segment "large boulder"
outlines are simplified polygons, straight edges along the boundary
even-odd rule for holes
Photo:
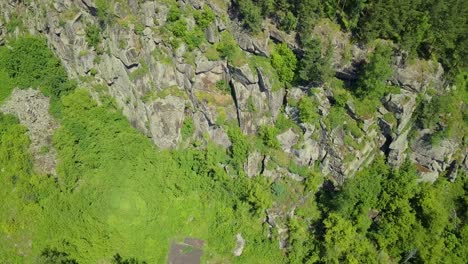
[[[392,82],[409,91],[417,93],[424,93],[428,87],[441,88],[443,84],[443,74],[444,72],[441,64],[433,61],[428,61],[420,60],[416,59],[412,64],[394,65],[394,75],[392,79]]]
[[[450,140],[446,139],[437,144],[432,144],[430,138],[431,131],[427,129],[418,132],[420,133],[417,138],[411,145],[412,152],[410,157],[416,164],[423,179],[427,178],[430,180],[434,180],[434,175],[437,175],[449,168],[453,160],[454,155],[458,149],[458,145]]]

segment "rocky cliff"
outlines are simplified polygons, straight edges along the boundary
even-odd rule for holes
[[[243,30],[237,21],[228,15],[230,1],[212,1],[190,0],[176,2],[166,1],[112,1],[113,5],[103,5],[92,0],[49,0],[23,1],[9,0],[0,2],[0,44],[8,45],[7,39],[24,32],[45,36],[67,70],[70,78],[77,80],[81,86],[90,90],[97,101],[109,96],[113,98],[133,126],[149,137],[160,148],[183,147],[187,142],[208,139],[227,148],[231,145],[225,124],[236,123],[246,135],[256,135],[261,127],[275,125],[279,119],[292,121],[295,125],[279,131],[277,138],[286,158],[301,166],[316,166],[339,183],[373,160],[378,153],[384,152],[390,164],[398,167],[407,157],[417,164],[423,181],[433,181],[441,173],[460,169],[467,170],[467,151],[458,140],[445,139],[435,144],[429,143],[425,136],[432,131],[411,131],[419,98],[431,97],[429,90],[444,91],[443,68],[435,62],[409,59],[403,54],[393,54],[393,75],[387,82],[395,88],[381,99],[381,104],[370,112],[360,111],[360,103],[348,97],[342,112],[334,109],[340,93],[333,83],[319,86],[288,87],[279,81],[269,61],[274,43],[285,43],[300,55],[300,49],[293,36],[280,31],[265,20],[261,34],[253,36]],[[333,51],[332,65],[337,77],[346,83],[355,80],[361,64],[365,63],[372,48],[350,44],[349,35],[339,31],[331,22],[323,21],[310,33],[327,40]],[[196,27],[194,14],[208,10],[215,15],[203,30],[205,40],[194,46],[186,42],[177,43],[178,39],[167,31],[174,15],[171,9],[177,3],[182,11],[182,19],[190,32]],[[299,182],[302,178],[280,162],[273,162],[269,154],[252,150],[244,167],[247,175],[252,176],[263,174],[268,177],[291,177]],[[302,123],[298,115],[298,102],[305,97],[312,97],[318,115],[315,124]],[[232,39],[236,45],[227,48],[237,52],[235,59],[224,59],[214,47]],[[187,138],[181,134],[187,120],[193,121],[194,133]],[[21,20],[12,27],[12,21]]]

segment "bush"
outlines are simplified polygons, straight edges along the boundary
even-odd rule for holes
[[[85,30],[86,36],[86,41],[88,44],[88,46],[93,47],[97,50],[99,44],[101,40],[100,35],[100,30],[97,26],[90,24],[89,23]]]
[[[336,128],[340,126],[345,122],[347,115],[344,109],[340,107],[331,107],[330,112],[325,121],[325,122],[327,125],[327,129],[332,129]]]
[[[10,95],[14,87],[13,81],[9,76],[4,70],[0,68],[0,104]],[[1,54],[0,56],[1,58]]]
[[[233,37],[229,32],[223,32],[221,35],[221,40],[220,42],[216,44],[216,50],[219,52],[219,56],[224,59],[225,59],[230,63],[235,66],[239,66],[243,65],[247,62],[244,54]]]
[[[186,139],[192,136],[194,132],[195,129],[193,121],[190,117],[186,118],[185,119],[182,126],[181,130],[181,134],[183,139]]]
[[[112,7],[110,1],[106,0],[96,0],[95,3],[96,3],[97,13],[101,26],[103,26],[106,24],[110,24],[113,22],[114,18],[114,16],[112,12],[111,14]]]
[[[186,35],[187,31],[187,24],[185,20],[183,19],[181,19],[174,22],[167,24],[167,27],[172,33],[175,37],[183,37]]]
[[[5,25],[6,30],[8,33],[12,33],[18,28],[21,30],[23,28],[23,24],[22,20],[21,20],[19,15],[18,14],[15,16],[11,17],[10,21]]]
[[[186,43],[189,50],[192,50],[199,47],[203,42],[205,38],[203,32],[202,32],[198,29],[194,29],[194,30],[187,32],[183,37],[184,42]]]
[[[179,7],[175,6],[171,6],[167,14],[167,16],[166,20],[169,22],[174,22],[180,19],[182,15],[182,12]]]
[[[203,30],[207,28],[215,19],[216,18],[214,13],[206,4],[201,12],[197,10],[194,13],[194,17],[197,24]]]
[[[230,150],[232,159],[235,167],[241,171],[243,164],[246,160],[248,156],[249,150],[249,144],[246,137],[238,126],[231,124],[228,129],[227,133],[232,145]]]
[[[245,27],[255,33],[260,32],[261,28],[262,19],[261,12],[261,8],[256,5],[252,0],[237,0],[237,6],[241,16],[242,21]]]
[[[208,60],[212,61],[216,61],[220,59],[220,54],[216,47],[215,46],[211,46],[206,50],[205,55],[206,56]]]
[[[280,24],[280,29],[285,31],[288,32],[292,31],[292,30],[296,29],[298,22],[298,20],[291,11],[286,11],[288,12],[283,12],[284,14],[281,19]]]
[[[231,89],[228,82],[226,80],[222,79],[223,80],[219,80],[216,84],[216,88],[223,92],[230,93],[231,91]]]
[[[277,149],[281,148],[280,147],[280,144],[277,138],[276,138],[278,130],[274,127],[268,126],[261,126],[259,131],[259,135],[260,139],[262,139],[264,145],[270,148]]]
[[[318,108],[317,104],[313,101],[313,98],[309,97],[304,97],[299,100],[298,104],[299,116],[299,121],[303,123],[308,123],[312,124],[316,122],[317,121],[319,116],[318,113]]]
[[[281,198],[287,194],[287,186],[283,183],[274,182],[271,187],[272,192],[274,196],[278,197],[276,198]]]
[[[335,105],[339,106],[340,107],[345,107],[345,106],[347,102],[351,97],[351,96],[348,91],[343,88],[339,87],[334,87],[333,92],[333,97]]]
[[[222,35],[222,41],[217,44],[216,47],[221,57],[229,60],[233,57],[235,53],[238,48],[238,46],[236,42],[233,38],[229,33]]]
[[[283,82],[290,83],[294,78],[296,68],[297,64],[297,59],[294,53],[290,50],[286,44],[282,43],[277,45],[271,55],[271,63],[278,73],[279,79]]]

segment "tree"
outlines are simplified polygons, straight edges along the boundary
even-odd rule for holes
[[[279,79],[283,82],[290,83],[294,79],[297,63],[297,59],[295,55],[289,48],[286,43],[282,43],[277,45],[271,55],[271,63],[278,73]]]
[[[350,221],[335,213],[331,213],[324,221],[324,225],[326,229],[326,233],[324,239],[325,254],[322,260],[327,263],[377,263],[377,252],[368,239],[367,239],[362,235],[358,233],[356,229]]]
[[[322,45],[321,41],[314,37],[304,39],[303,48],[304,54],[300,61],[299,76],[302,81],[307,83],[312,82],[318,84],[322,84],[328,80],[333,74],[333,71],[331,67],[331,49],[327,49],[327,51],[323,55]]]
[[[359,79],[358,84],[357,94],[361,97],[369,96],[374,97],[381,97],[385,91],[386,83],[387,79],[393,74],[392,69],[390,65],[391,48],[386,45],[379,43],[375,48],[374,52],[370,55],[369,62],[364,66],[364,70]]]
[[[251,0],[238,0],[236,1],[240,15],[245,27],[255,33],[260,32],[261,28],[262,18],[261,12],[261,8],[254,4],[255,3]]]

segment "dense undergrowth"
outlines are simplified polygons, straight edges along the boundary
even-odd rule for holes
[[[119,253],[123,256],[136,256],[151,263],[165,262],[170,242],[187,236],[200,237],[207,241],[205,257],[227,262],[234,245],[233,236],[240,231],[250,242],[240,261],[252,261],[271,262],[281,257],[275,243],[266,239],[262,226],[262,214],[258,214],[271,199],[267,182],[250,181],[241,176],[228,176],[219,165],[228,160],[225,151],[210,144],[204,151],[193,148],[178,152],[157,151],[148,139],[133,129],[119,111],[97,106],[86,92],[81,89],[63,99],[63,114],[62,125],[53,139],[59,155],[58,179],[53,179],[43,175],[33,175],[28,149],[28,140],[24,133],[25,129],[10,116],[2,116],[2,151],[8,153],[3,155],[2,190],[2,217],[2,237],[10,243],[2,243],[2,261],[15,260],[31,261],[47,247],[57,248],[61,252],[66,252],[81,263],[95,263]],[[14,245],[33,240],[34,244],[26,259],[21,257]]]
[[[263,221],[265,208],[284,199],[284,183],[273,184],[264,178],[247,179],[240,173],[227,174],[223,168],[237,152],[229,154],[225,150],[210,144],[204,149],[192,147],[183,151],[158,151],[148,139],[133,129],[119,110],[96,105],[85,90],[80,89],[62,98],[62,127],[55,133],[54,142],[59,154],[58,178],[34,174],[28,148],[29,141],[24,128],[12,116],[2,115],[0,123],[1,194],[1,261],[32,262],[45,258],[48,247],[65,253],[80,263],[93,263],[109,259],[116,254],[156,263],[165,262],[170,242],[188,236],[199,237],[207,241],[204,258],[220,262],[267,263],[317,261],[328,263],[349,262],[382,262],[410,258],[417,262],[432,262],[463,263],[467,253],[464,245],[468,242],[467,213],[467,177],[459,177],[455,183],[450,183],[441,177],[435,184],[417,184],[415,170],[409,163],[396,171],[391,170],[381,159],[346,182],[340,191],[321,190],[313,197],[317,187],[316,182],[302,191],[313,196],[297,209],[297,214],[288,220],[291,229],[290,246],[285,256],[278,248],[276,238],[268,239]],[[235,259],[230,257],[236,233],[242,233],[248,242],[243,256]]]

